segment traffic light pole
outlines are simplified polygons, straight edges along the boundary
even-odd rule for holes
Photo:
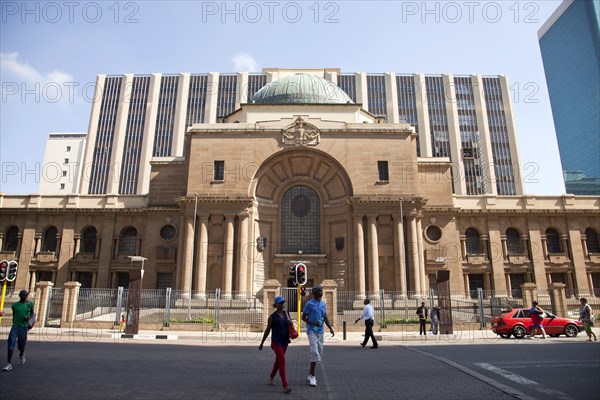
[[[301,335],[301,311],[302,313],[301,306],[301,298],[300,294],[301,286],[299,285],[297,285],[297,311],[298,309],[297,315],[298,327],[297,329],[299,334],[299,338]]]
[[[0,310],[3,310],[4,308],[5,295],[6,293],[7,282],[5,279],[3,282],[1,295],[0,302]],[[0,323],[2,320],[2,316],[0,316]]]

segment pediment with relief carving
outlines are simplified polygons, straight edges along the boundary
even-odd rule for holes
[[[315,146],[319,144],[320,140],[320,130],[315,126],[306,122],[302,116],[300,116],[290,125],[282,130],[282,135],[283,145],[306,146]]]

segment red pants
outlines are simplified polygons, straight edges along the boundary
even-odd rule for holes
[[[274,352],[276,357],[273,368],[269,377],[273,380],[278,370],[282,381],[282,384],[285,389],[288,385],[286,374],[286,366],[285,353],[287,348],[271,342],[271,347]]]

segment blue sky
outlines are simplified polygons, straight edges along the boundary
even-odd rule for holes
[[[509,80],[526,194],[557,195],[564,193],[560,161],[537,36],[537,31],[559,5],[560,1],[539,1],[427,1],[280,1],[226,2],[216,1],[42,2],[2,1],[1,6],[0,50],[1,54],[0,145],[0,192],[7,194],[37,193],[45,144],[49,132],[87,132],[96,74],[260,71],[264,67],[338,67],[344,72],[448,73],[459,74],[506,75]]]

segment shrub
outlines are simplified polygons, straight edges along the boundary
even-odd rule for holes
[[[216,323],[214,317],[210,316],[199,316],[197,317],[192,319],[182,318],[170,318],[169,321],[170,324],[195,323],[201,323],[212,324]]]
[[[419,323],[419,319],[417,318],[389,318],[384,320],[384,324],[417,324]],[[427,322],[430,322],[429,318],[428,320],[427,318]]]

